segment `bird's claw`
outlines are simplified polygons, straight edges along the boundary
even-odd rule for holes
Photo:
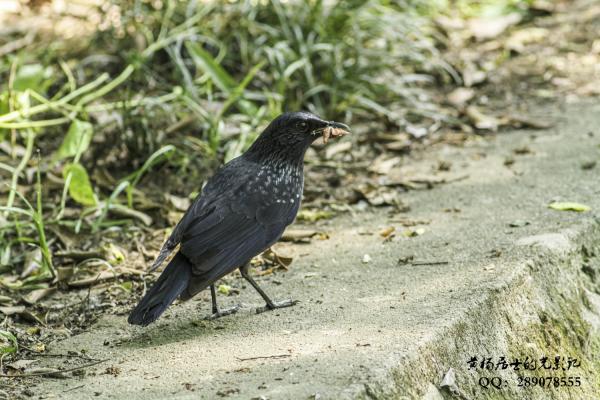
[[[225,316],[236,313],[240,308],[240,305],[235,305],[233,307],[221,310],[214,313],[204,318],[206,320],[214,320],[219,318]]]
[[[256,309],[256,313],[259,314],[267,311],[271,311],[276,309],[294,306],[298,303],[298,300],[294,300],[289,299],[284,301],[268,303],[264,306]]]

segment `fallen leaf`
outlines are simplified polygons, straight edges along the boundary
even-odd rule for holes
[[[25,310],[25,306],[8,306],[4,307],[0,307],[0,312],[7,316],[13,315],[16,314],[20,314],[24,312]]]
[[[518,24],[522,18],[521,14],[517,13],[512,13],[510,14],[491,17],[474,18],[468,21],[468,26],[471,33],[477,41],[481,41],[496,38],[511,26]]]
[[[377,157],[369,167],[368,170],[374,172],[378,174],[385,175],[389,173],[391,169],[398,165],[402,161],[402,157],[393,157],[389,158],[384,155]]]
[[[465,111],[466,115],[470,118],[474,125],[477,129],[486,130],[497,131],[499,126],[503,125],[502,121],[496,117],[487,115],[482,112],[475,106],[468,106]]]
[[[553,202],[548,205],[549,208],[560,211],[567,211],[584,212],[588,211],[592,208],[588,206],[580,203],[572,202]]]
[[[109,207],[110,212],[116,215],[137,219],[141,221],[144,225],[148,226],[152,225],[152,218],[148,215],[140,211],[132,209],[121,204],[111,203]]]
[[[263,259],[264,259],[279,267],[286,269],[290,266],[294,258],[292,249],[288,246],[291,246],[280,243],[272,246],[262,254]]]
[[[287,229],[282,236],[281,241],[290,241],[294,242],[301,241],[305,241],[310,239],[314,236],[318,234],[318,232],[314,230],[302,229]]]
[[[384,146],[387,150],[392,151],[402,152],[406,151],[410,149],[412,144],[412,141],[408,140],[403,140],[405,141],[396,141],[388,143],[387,142]]]
[[[20,276],[22,279],[27,277],[33,274],[37,271],[39,271],[42,266],[42,255],[41,250],[38,246],[35,249],[26,253],[23,271]]]
[[[474,97],[475,91],[470,88],[461,87],[454,90],[450,93],[447,96],[448,101],[455,106],[461,108],[470,100]]]
[[[186,211],[189,207],[191,203],[190,199],[185,197],[181,197],[169,194],[166,196],[169,201],[177,210],[182,211]]]
[[[409,228],[402,232],[403,236],[408,237],[414,237],[419,236],[425,233],[425,229],[423,228],[418,228],[412,229],[414,228]]]
[[[470,87],[478,84],[483,82],[488,78],[485,72],[477,68],[475,64],[471,62],[467,62],[465,66],[462,71],[463,82],[466,87]]]
[[[60,282],[66,281],[70,279],[73,275],[74,271],[72,267],[58,267],[57,270],[57,281]]]
[[[507,118],[511,124],[516,127],[520,127],[538,129],[547,129],[552,127],[552,123],[547,122],[536,119],[530,117],[518,115],[511,115]]]
[[[52,287],[50,288],[43,288],[34,290],[28,293],[27,295],[23,296],[23,301],[24,301],[29,304],[32,305],[36,303],[40,300],[52,294],[56,291],[56,287]]]
[[[526,49],[527,45],[539,42],[548,37],[549,33],[547,29],[536,27],[528,27],[530,28],[525,28],[512,33],[505,43],[505,47],[510,50],[520,53],[523,53]]]
[[[428,128],[423,126],[418,126],[410,124],[406,126],[406,132],[410,134],[412,137],[416,138],[420,138],[425,136],[428,132]]]
[[[334,214],[332,212],[323,210],[302,210],[298,213],[297,220],[303,221],[314,222],[323,219],[328,219],[332,218]]]
[[[393,234],[395,230],[395,227],[391,226],[383,229],[379,232],[379,235],[385,238],[386,238]]]
[[[24,372],[26,368],[30,365],[34,363],[39,362],[39,360],[22,359],[17,361],[16,361],[6,365],[6,367],[20,372]]]
[[[356,192],[364,197],[371,205],[376,206],[392,205],[402,211],[406,211],[410,208],[404,204],[400,198],[400,195],[398,190],[392,188],[381,186],[362,185],[355,189]]]

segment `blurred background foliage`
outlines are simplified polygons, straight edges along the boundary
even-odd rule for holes
[[[171,225],[165,196],[175,193],[180,210],[198,193],[204,180],[217,165],[241,154],[268,122],[283,111],[303,109],[351,124],[359,131],[408,132],[416,140],[446,124],[451,127],[459,122],[435,100],[436,90],[460,84],[462,78],[442,56],[445,38],[431,21],[449,11],[468,17],[518,12],[527,15],[529,0],[483,1],[460,0],[414,1],[215,1],[103,0],[78,3],[78,12],[70,22],[70,36],[16,35],[9,29],[3,30],[0,51],[0,167],[3,184],[0,191],[0,272],[7,272],[0,284],[12,290],[42,288],[61,279],[53,261],[53,252],[73,248],[88,250],[103,245],[113,260],[122,258],[105,241],[115,236],[137,235],[157,217],[162,227]],[[31,15],[46,2],[37,1],[23,5]],[[352,140],[377,151],[381,150],[358,137]]]

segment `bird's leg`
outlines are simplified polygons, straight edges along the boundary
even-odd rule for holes
[[[219,318],[237,312],[240,307],[238,304],[230,308],[219,311],[216,298],[216,291],[213,283],[210,286],[212,305],[212,314],[205,319],[211,320]]]
[[[280,308],[288,307],[297,304],[297,300],[290,300],[290,299],[278,302],[272,301],[266,293],[261,289],[253,278],[249,274],[249,262],[242,267],[240,267],[240,271],[242,276],[253,286],[255,290],[259,293],[266,303],[265,307],[257,308],[256,313],[260,313]]]

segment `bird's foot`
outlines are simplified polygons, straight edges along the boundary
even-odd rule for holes
[[[209,316],[205,317],[205,320],[214,320],[219,318],[225,316],[236,313],[240,308],[239,304],[232,307],[215,312]]]
[[[289,300],[285,300],[278,302],[274,302],[268,303],[264,306],[256,309],[257,314],[281,308],[290,307],[297,304],[298,302],[299,301],[295,300],[287,299]]]

